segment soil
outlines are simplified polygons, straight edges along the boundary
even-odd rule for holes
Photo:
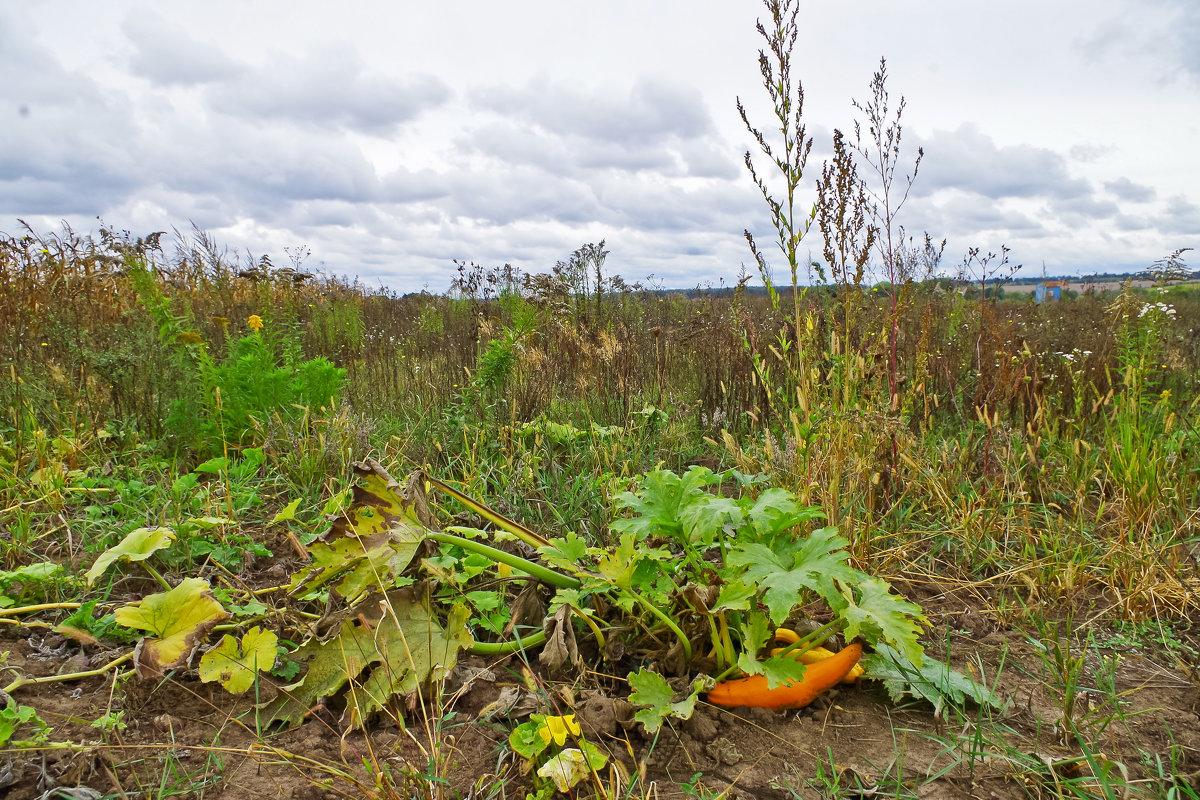
[[[1056,782],[1076,780],[1086,787],[1088,772],[1079,747],[1062,744],[1060,705],[1034,642],[944,587],[910,584],[902,590],[923,605],[933,625],[929,652],[993,684],[1007,706],[989,722],[936,712],[927,704],[896,704],[875,681],[834,689],[803,710],[779,713],[755,709],[726,710],[700,703],[691,719],[664,726],[659,736],[650,738],[632,721],[623,681],[603,674],[605,664],[593,658],[585,675],[535,676],[548,691],[526,692],[520,662],[465,659],[445,688],[438,709],[419,703],[395,716],[377,721],[367,733],[341,731],[335,711],[317,707],[301,726],[261,737],[255,731],[254,703],[268,700],[275,689],[264,683],[258,697],[233,696],[182,673],[161,681],[128,680],[115,691],[110,677],[29,685],[13,693],[18,703],[33,707],[52,728],[49,740],[72,746],[0,751],[0,795],[8,798],[186,796],[233,799],[275,797],[315,800],[334,797],[413,796],[480,797],[501,781],[515,798],[530,784],[506,745],[508,731],[531,711],[576,712],[586,738],[608,750],[613,765],[601,775],[607,783],[643,773],[658,797],[799,798],[845,797],[1006,798],[1057,796]],[[1168,773],[1200,790],[1200,688],[1196,663],[1163,664],[1143,653],[1092,648],[1088,652],[1081,687],[1099,686],[1108,657],[1121,655],[1115,679],[1125,713],[1099,730],[1108,713],[1098,692],[1083,691],[1075,705],[1075,718],[1089,725],[1099,762],[1153,788],[1145,760],[1161,757]],[[109,660],[95,648],[13,625],[0,629],[0,652],[7,652],[7,673],[40,676],[77,671]],[[124,711],[125,730],[106,733],[88,724],[109,711]],[[370,775],[363,761],[387,768],[395,791],[373,791],[385,771]],[[552,698],[557,708],[539,707],[538,697]],[[974,730],[993,741],[971,742]],[[77,791],[47,795],[56,786]]]

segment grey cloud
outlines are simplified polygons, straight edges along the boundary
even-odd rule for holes
[[[1052,210],[1067,221],[1100,220],[1116,215],[1120,209],[1116,203],[1090,195],[1080,196],[1054,200],[1051,205]]]
[[[1117,229],[1125,232],[1140,231],[1151,227],[1148,219],[1143,216],[1136,216],[1123,214],[1119,214],[1114,218],[1113,222]]]
[[[600,187],[596,192],[607,213],[606,220],[638,229],[658,231],[725,231],[735,238],[747,224],[765,214],[755,203],[750,193],[726,184],[705,185],[690,187],[648,181],[622,180]]]
[[[1072,159],[1084,163],[1091,163],[1099,160],[1105,156],[1113,152],[1114,148],[1110,145],[1099,145],[1091,143],[1073,145],[1069,150],[1069,154]]]
[[[585,222],[595,219],[597,214],[596,197],[585,184],[567,179],[548,180],[542,171],[527,166],[518,165],[508,169],[497,169],[479,173],[457,172],[446,177],[451,190],[444,206],[450,215],[480,220],[496,226],[522,221],[544,221]]]
[[[1108,191],[1122,200],[1133,202],[1149,202],[1157,196],[1154,188],[1136,183],[1125,176],[1111,181],[1105,182],[1104,186]]]
[[[521,88],[500,87],[472,92],[469,99],[475,106],[529,122],[556,133],[627,143],[661,142],[664,137],[673,136],[685,139],[708,135],[713,129],[713,123],[698,88],[642,78],[626,94],[598,89],[583,91],[578,87],[536,80]]]
[[[994,198],[1029,198],[1044,196],[1063,199],[1088,195],[1092,190],[1086,180],[1070,177],[1065,158],[1049,149],[1027,145],[998,146],[993,139],[969,123],[953,131],[938,131],[922,141],[926,153],[916,185],[922,193],[932,190],[953,188]]]
[[[650,171],[665,177],[677,177],[683,173],[683,166],[670,150],[663,147],[629,147],[621,143],[597,140],[589,142],[584,146],[575,148],[575,161],[582,167],[596,169],[615,169],[633,172]]]
[[[450,186],[445,176],[428,169],[413,171],[402,167],[384,175],[380,178],[379,200],[389,203],[409,203],[445,197],[450,191]]]
[[[719,140],[704,139],[679,142],[678,152],[689,176],[727,180],[743,178],[743,168],[739,154]]]
[[[268,119],[323,127],[338,126],[382,134],[444,103],[451,95],[449,87],[440,79],[432,75],[417,74],[401,79],[366,72],[357,54],[348,46],[331,46],[318,53],[306,53],[303,57],[276,55],[267,65],[243,72],[235,78],[211,85],[206,91],[210,105],[221,113],[253,119]]]
[[[464,153],[478,153],[495,158],[507,164],[536,166],[550,172],[565,173],[572,168],[572,155],[563,137],[539,129],[532,125],[505,119],[483,125],[465,133],[456,139],[455,146]]]
[[[362,201],[374,199],[379,195],[379,184],[374,169],[355,146],[339,137],[331,135],[279,136],[273,131],[239,121],[223,120],[214,125],[190,129],[184,120],[166,135],[172,139],[170,146],[159,140],[152,160],[153,174],[159,181],[183,191],[220,193],[226,195],[233,206],[247,202],[276,207],[287,201],[316,199]],[[181,151],[189,153],[187,159],[178,159],[174,154]]]
[[[1158,226],[1160,230],[1166,233],[1183,235],[1193,242],[1200,240],[1200,206],[1193,202],[1184,195],[1175,195],[1168,200]]]
[[[1109,57],[1116,54],[1159,65],[1156,78],[1160,82],[1165,82],[1182,74],[1194,81],[1200,79],[1200,50],[1195,45],[1200,39],[1200,5],[1193,0],[1146,0],[1140,3],[1129,4],[1129,8],[1103,23],[1093,35],[1076,42],[1076,48],[1093,58]]]
[[[133,44],[135,49],[130,61],[130,66],[134,74],[161,85],[192,85],[234,79],[245,67],[225,55],[217,45],[198,41],[154,13],[129,15],[121,29]]]
[[[1002,241],[1009,237],[1039,238],[1050,234],[1044,221],[1024,211],[1003,207],[989,198],[974,194],[956,192],[936,204],[929,198],[916,198],[905,210],[906,227],[911,231],[927,231],[936,238],[952,232],[958,233],[964,246],[979,244],[980,240],[998,238]]]
[[[668,131],[657,137],[644,136],[612,139],[593,136],[591,132],[544,126],[519,115],[489,122],[466,132],[456,140],[456,147],[466,153],[480,153],[504,162],[535,166],[560,175],[579,175],[581,171],[610,169],[632,172],[648,171],[670,177],[687,175],[730,179],[738,175],[736,155],[712,133],[699,137],[681,137]]]
[[[31,37],[23,36],[20,16],[8,16],[0,9],[0,69],[7,79],[0,83],[0,192],[0,212],[30,215],[79,213],[93,216],[109,204],[122,200],[140,181],[136,154],[131,144],[136,141],[137,129],[126,97],[101,90],[90,76],[65,70],[60,62],[47,50],[37,45]]]

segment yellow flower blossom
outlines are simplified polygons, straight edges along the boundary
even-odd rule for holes
[[[573,714],[558,716],[549,716],[545,718],[543,726],[538,729],[538,733],[547,745],[552,741],[560,747],[565,744],[568,733],[578,737],[582,732]]]
[[[198,333],[191,331],[185,331],[177,334],[177,341],[183,344],[194,345],[202,343],[203,339]]]
[[[263,327],[263,322],[261,317],[255,314],[250,316],[248,319],[248,325],[252,330],[257,331]]]

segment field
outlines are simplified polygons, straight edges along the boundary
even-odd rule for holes
[[[1197,522],[1200,505],[1200,298],[1166,286],[1125,289],[1042,305],[910,278],[891,294],[846,282],[761,292],[652,293],[605,274],[603,245],[586,245],[546,275],[465,265],[447,295],[387,295],[345,281],[232,260],[203,235],[166,244],[107,231],[95,238],[68,232],[11,237],[0,245],[0,624],[6,703],[0,714],[0,780],[11,798],[82,786],[108,797],[553,797],[556,781],[574,797],[1196,797],[1200,760]],[[773,682],[810,679],[798,660],[772,652],[777,627],[800,632],[799,648],[864,643],[866,675],[793,712],[711,704],[712,678],[765,671]]]
[[[773,242],[745,233],[755,271],[728,287],[665,291],[628,283],[608,269],[606,242],[585,244],[545,272],[462,263],[446,292],[401,295],[306,269],[304,249],[286,250],[293,264],[230,254],[206,234],[24,231],[0,237],[0,789],[9,798],[639,798],[1123,798],[1200,799],[1200,299],[1180,249],[1117,281],[1042,304],[1005,287],[1017,271],[1007,251],[969,250],[955,270],[942,263],[947,242],[905,235],[901,213],[924,154],[901,147],[902,102],[889,101],[883,60],[849,137],[833,132],[833,157],[809,186],[802,89],[790,74],[800,5],[770,0],[759,63],[774,115],[761,129],[738,101],[743,123],[762,152],[744,159],[769,211]],[[799,259],[811,244],[823,260]]]

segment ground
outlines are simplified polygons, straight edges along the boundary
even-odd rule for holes
[[[1186,796],[1200,789],[1200,691],[1195,660],[1168,663],[1169,652],[1141,653],[1098,634],[1085,654],[1073,716],[1096,752],[1091,759],[1062,728],[1062,685],[1036,634],[1017,630],[978,604],[978,589],[969,596],[946,586],[900,582],[897,587],[922,604],[931,620],[928,651],[993,686],[1005,702],[1004,711],[936,709],[922,703],[897,704],[876,681],[838,688],[801,711],[726,710],[701,703],[690,720],[668,725],[654,738],[631,723],[625,683],[594,661],[582,675],[535,675],[548,690],[537,695],[524,692],[520,661],[465,659],[439,696],[437,707],[419,703],[406,711],[404,728],[384,717],[367,732],[340,732],[335,712],[319,707],[295,730],[258,735],[254,706],[276,691],[269,684],[238,698],[181,673],[156,682],[131,678],[115,691],[110,677],[26,686],[13,693],[20,704],[33,707],[52,728],[50,740],[72,746],[0,752],[0,783],[12,799],[44,797],[51,787],[88,787],[105,796],[145,797],[300,798],[390,796],[362,765],[390,768],[395,796],[521,797],[530,783],[505,743],[518,718],[552,699],[559,713],[574,708],[586,738],[606,748],[613,765],[600,776],[610,794],[641,774],[632,796],[762,798],[876,797],[991,798],[1105,796],[1093,773],[1108,771],[1138,796]],[[97,649],[11,624],[0,631],[0,651],[8,651],[7,668],[18,674],[44,675],[83,669],[106,660]],[[125,730],[103,731],[89,724],[109,711],[124,711]],[[1081,644],[1079,626],[1062,643]],[[1194,652],[1190,638],[1174,654]],[[1175,794],[1161,776],[1174,774]]]

